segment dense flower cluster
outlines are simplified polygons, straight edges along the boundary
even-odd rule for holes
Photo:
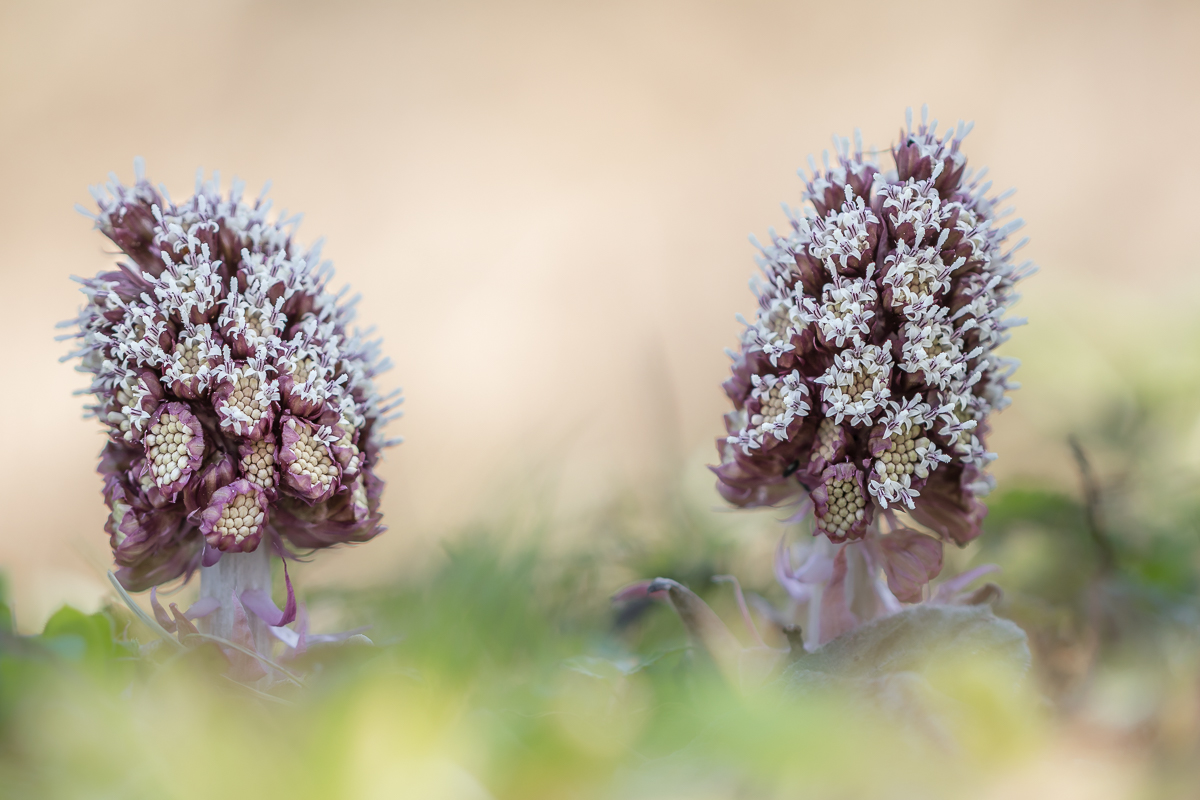
[[[722,463],[714,468],[722,495],[737,506],[764,506],[811,498],[816,530],[835,543],[863,539],[876,516],[901,509],[944,540],[962,544],[977,536],[986,510],[977,498],[992,486],[985,469],[994,456],[986,447],[989,414],[1005,407],[1015,363],[993,353],[1017,321],[1003,317],[1015,299],[1014,284],[1032,269],[1015,263],[1007,240],[1022,221],[1000,222],[1010,211],[996,208],[1006,195],[990,196],[991,183],[969,170],[959,146],[970,128],[961,124],[940,136],[924,116],[915,130],[911,118],[892,154],[896,169],[885,171],[863,152],[861,141],[838,139],[835,157],[803,178],[811,213],[786,208],[792,229],[785,235],[771,231],[770,244],[760,245],[762,277],[752,284],[760,302],[756,318],[748,322],[725,389],[735,408],[726,417],[727,436],[717,441]]]
[[[197,183],[195,195],[179,205],[146,182],[139,162],[136,183],[128,188],[113,178],[105,192],[94,191],[99,207],[95,225],[128,257],[116,270],[80,281],[88,301],[73,326],[81,371],[92,374],[93,412],[110,432],[100,465],[111,515],[106,526],[122,583],[130,589],[145,589],[214,562],[225,552],[250,552],[261,546],[308,549],[368,540],[382,531],[378,507],[383,484],[372,471],[387,441],[381,432],[400,393],[380,397],[374,380],[388,365],[377,345],[352,328],[355,300],[327,291],[333,268],[320,260],[320,246],[305,250],[293,238],[298,217],[269,219],[270,202],[244,202],[237,181],[227,196],[220,196],[217,178]]]

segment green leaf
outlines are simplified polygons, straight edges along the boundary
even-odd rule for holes
[[[49,637],[43,636],[40,641],[45,648],[60,658],[75,662],[82,662],[87,654],[87,641],[82,637],[75,634],[61,634]]]
[[[791,697],[808,700],[838,694],[869,714],[878,714],[940,748],[952,749],[967,743],[976,754],[995,752],[1006,743],[1021,740],[1023,720],[1030,716],[1025,676],[1032,661],[1025,633],[1011,621],[996,617],[989,606],[918,605],[860,627],[792,663],[777,683]]]
[[[820,673],[847,678],[874,678],[901,672],[924,672],[929,665],[967,658],[999,662],[1022,674],[1029,668],[1031,657],[1025,633],[1013,622],[995,616],[990,606],[962,606],[921,604],[867,624],[798,659],[784,672],[783,681],[803,681],[805,673]]]
[[[109,617],[100,612],[88,616],[68,606],[64,606],[47,621],[41,637],[48,646],[72,660],[85,660],[91,663],[99,664],[109,660],[116,654],[112,623]],[[68,644],[69,637],[75,637],[82,642],[82,651],[78,650],[78,645]]]

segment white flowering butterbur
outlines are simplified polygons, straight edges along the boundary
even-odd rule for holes
[[[213,371],[214,377],[213,404],[222,428],[233,433],[237,437],[247,439],[260,439],[271,430],[274,419],[274,411],[280,398],[278,384],[269,372],[274,374],[275,366],[267,363],[263,354],[257,354],[242,361],[233,360],[227,345],[224,359]]]
[[[865,488],[861,471],[851,463],[842,462],[827,468],[822,474],[822,481],[811,494],[814,507],[814,517],[817,530],[834,542],[841,542],[851,538],[859,538],[869,523],[868,497]]]
[[[224,361],[218,337],[214,336],[212,328],[207,322],[196,326],[189,321],[184,325],[167,351],[167,356],[162,369],[163,380],[177,397],[190,400],[199,398],[209,389],[216,369]]]
[[[107,526],[121,584],[134,591],[149,588],[202,568],[202,593],[212,601],[213,629],[228,632],[245,606],[270,626],[286,625],[296,613],[290,583],[288,611],[280,612],[270,602],[270,557],[368,539],[383,531],[378,507],[383,486],[374,471],[387,440],[382,432],[399,395],[379,396],[375,380],[388,367],[376,341],[367,341],[353,327],[355,300],[327,291],[333,271],[316,247],[305,249],[294,238],[295,219],[271,218],[269,202],[242,200],[240,184],[221,196],[216,179],[197,183],[195,196],[177,205],[143,179],[139,163],[136,183],[129,188],[112,179],[105,192],[97,190],[96,226],[124,253],[117,269],[81,281],[87,302],[79,317],[67,324],[76,329],[78,369],[91,375],[92,411],[110,432],[100,465],[111,514]]]
[[[960,146],[971,126],[961,124],[939,135],[924,115],[918,127],[909,122],[892,151],[893,170],[877,165],[858,140],[835,139],[835,154],[804,178],[809,212],[785,207],[792,231],[786,235],[770,230],[769,244],[755,243],[763,276],[752,284],[761,310],[746,330],[725,388],[735,408],[726,417],[727,436],[719,440],[718,489],[732,504],[747,507],[811,500],[817,533],[840,545],[831,560],[862,539],[865,555],[850,560],[884,576],[876,610],[897,609],[897,598],[920,599],[920,588],[940,570],[940,542],[966,543],[978,535],[986,508],[976,499],[993,485],[985,467],[995,456],[986,449],[989,415],[1007,405],[1014,363],[993,353],[1020,320],[1005,318],[1018,280],[1033,272],[1031,263],[1016,264],[1009,238],[1021,225],[990,191],[992,184],[968,168]],[[896,512],[905,512],[936,538],[900,527]],[[786,379],[792,395],[806,402],[789,406],[776,390]],[[842,624],[827,620],[821,641],[855,615],[843,608]],[[846,572],[844,567],[821,573],[830,587]]]
[[[948,264],[941,257],[939,247],[935,246],[913,250],[903,240],[897,244],[896,251],[886,256],[882,281],[885,300],[890,308],[910,318],[927,313],[935,308],[939,300],[950,289],[950,278],[953,272],[965,265],[965,258],[960,258]],[[939,246],[943,246],[948,239],[949,231],[943,230],[939,236]]]
[[[848,340],[861,340],[869,335],[878,297],[873,280],[873,266],[867,267],[867,274],[863,278],[847,280],[837,273],[837,264],[831,260],[825,263],[834,280],[824,287],[816,321],[817,336],[825,347],[842,348]]]
[[[853,189],[845,186],[846,201],[839,212],[813,218],[808,222],[809,256],[821,262],[834,261],[848,269],[857,269],[862,265],[872,262],[880,228],[879,219],[871,209],[866,206],[862,197],[855,195]]]
[[[833,363],[825,373],[812,381],[817,384],[823,384],[822,400],[835,422],[841,424],[843,417],[848,417],[852,425],[869,425],[878,409],[885,403],[890,395],[892,365],[890,349],[869,344],[856,337],[852,346],[834,355]]]
[[[796,370],[784,376],[769,375],[752,377],[754,388],[751,393],[751,402],[747,409],[747,422],[738,433],[740,445],[746,449],[762,447],[767,436],[773,436],[777,440],[786,440],[789,426],[797,419],[806,415],[811,407],[805,400],[808,390]]]
[[[914,395],[902,405],[892,401],[874,431],[867,447],[874,458],[873,469],[866,488],[882,509],[897,506],[911,510],[915,508],[915,500],[921,492],[915,487],[928,479],[931,472],[941,463],[948,463],[951,459],[938,448],[926,433],[928,427],[936,418],[934,410]]]

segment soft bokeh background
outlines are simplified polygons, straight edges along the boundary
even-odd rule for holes
[[[733,314],[753,307],[746,283],[754,268],[746,234],[785,223],[778,203],[799,200],[797,165],[855,126],[879,148],[892,143],[907,107],[927,102],[943,121],[975,120],[967,155],[1016,196],[1041,273],[1027,284],[1019,313],[1032,318],[1006,349],[1024,360],[1023,389],[995,427],[998,478],[1075,486],[1064,435],[1131,391],[1135,375],[1151,387],[1196,367],[1194,311],[1200,298],[1194,203],[1200,118],[1200,7],[1191,2],[1024,3],[512,2],[62,2],[0,3],[0,262],[4,291],[0,325],[4,458],[0,460],[0,557],[21,626],[33,631],[65,600],[88,610],[101,604],[108,556],[95,458],[102,441],[96,422],[79,418],[81,377],[59,361],[53,323],[72,316],[81,299],[67,276],[104,270],[111,248],[72,207],[112,170],[128,182],[136,154],[146,157],[150,177],[182,196],[199,166],[246,179],[252,190],[270,178],[276,206],[306,212],[302,237],[324,236],[341,278],[363,293],[362,318],[378,325],[410,402],[397,431],[408,439],[384,464],[390,532],[370,546],[326,555],[306,576],[310,584],[381,581],[423,563],[442,534],[531,490],[551,495],[564,519],[582,515],[624,487],[652,485],[680,471],[700,476],[727,404],[719,388],[738,328]],[[1181,448],[1200,460],[1196,406],[1183,403],[1170,421]]]

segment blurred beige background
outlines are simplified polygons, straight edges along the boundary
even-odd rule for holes
[[[1194,198],[1200,125],[1200,11],[1194,2],[1101,3],[573,3],[61,2],[0,3],[0,265],[4,283],[0,357],[5,456],[0,462],[0,556],[23,628],[34,628],[62,601],[93,607],[104,594],[108,558],[95,456],[103,441],[96,422],[80,419],[82,376],[63,363],[53,324],[73,315],[81,299],[68,275],[96,273],[111,263],[105,240],[71,207],[112,169],[128,182],[134,155],[145,156],[151,179],[185,195],[199,166],[246,179],[252,191],[271,178],[276,206],[305,212],[304,240],[323,235],[341,278],[363,293],[362,319],[379,325],[409,403],[396,431],[408,440],[386,460],[388,534],[370,546],[327,555],[314,578],[379,580],[422,559],[440,535],[498,507],[529,483],[552,487],[562,507],[581,513],[619,488],[703,468],[727,404],[719,388],[738,328],[733,314],[753,308],[746,284],[754,269],[746,234],[785,224],[778,203],[800,197],[796,166],[856,126],[879,148],[891,144],[909,106],[928,102],[941,120],[974,119],[967,155],[1016,196],[1041,273],[1027,284],[1019,313],[1031,318],[1006,351],[1026,360],[1014,406],[997,420],[998,476],[1072,481],[1061,438],[1105,397],[1125,390],[1128,370],[1194,370],[1180,348],[1200,299]],[[1181,423],[1200,453],[1200,426]]]

